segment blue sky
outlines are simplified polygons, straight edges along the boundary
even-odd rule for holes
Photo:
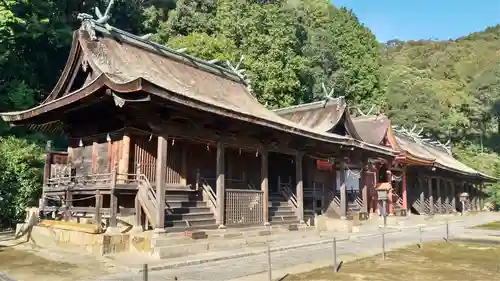
[[[446,40],[461,37],[473,32],[482,30],[489,26],[500,24],[500,0],[478,0],[474,1],[466,0],[330,0],[337,6],[343,6],[352,9],[362,23],[373,31],[379,41],[384,42],[393,39],[407,40],[430,39]]]

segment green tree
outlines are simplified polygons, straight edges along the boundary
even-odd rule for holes
[[[18,219],[22,219],[26,207],[32,206],[36,206],[41,195],[41,183],[43,155],[41,148],[37,145],[24,140],[12,137],[0,138],[0,168],[1,172],[0,177],[0,227],[9,225]]]

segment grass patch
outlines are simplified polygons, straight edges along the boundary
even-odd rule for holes
[[[486,224],[480,225],[478,225],[471,228],[475,229],[493,230],[500,230],[500,221],[494,221],[496,222],[491,222]]]
[[[324,281],[328,280],[345,281],[384,281],[397,279],[410,281],[415,280],[474,280],[481,281],[498,279],[500,275],[499,266],[500,247],[486,245],[463,243],[429,243],[424,245],[424,250],[414,246],[400,249],[387,253],[386,260],[382,260],[380,255],[345,264],[339,273],[335,273],[333,268],[324,268],[301,274],[287,276],[283,281]]]

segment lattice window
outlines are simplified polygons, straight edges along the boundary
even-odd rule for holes
[[[227,189],[225,194],[226,212],[225,210],[226,225],[254,225],[263,224],[263,191],[247,190],[231,190]]]

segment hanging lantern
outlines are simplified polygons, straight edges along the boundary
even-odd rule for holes
[[[109,132],[106,137],[106,141],[109,142],[111,141],[111,136],[110,138]]]
[[[81,138],[79,142],[79,147],[83,147],[83,142]]]
[[[172,146],[176,145],[175,144],[175,138],[173,138],[172,141]]]

